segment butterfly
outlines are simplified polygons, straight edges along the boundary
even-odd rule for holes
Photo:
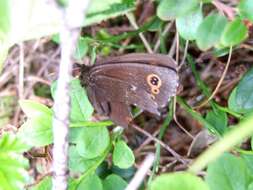
[[[147,111],[160,117],[160,110],[166,106],[171,97],[176,95],[177,88],[179,83],[178,80],[177,66],[174,60],[170,57],[166,55],[158,54],[133,53],[120,56],[106,58],[98,60],[94,65],[90,67],[84,66],[81,70],[81,74],[80,76],[81,82],[86,88],[88,97],[94,108],[99,114],[107,116],[116,124],[126,128],[133,119],[131,112],[131,106],[136,106],[143,110]]]

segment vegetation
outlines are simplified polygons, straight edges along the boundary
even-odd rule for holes
[[[155,152],[155,161],[139,189],[208,190],[253,190],[253,153],[252,149],[253,119],[253,70],[252,66],[253,58],[253,0],[162,0],[152,1],[138,0],[92,0],[87,12],[73,57],[76,65],[89,61],[94,63],[97,57],[123,54],[133,52],[149,52],[167,54],[173,57],[178,64],[181,89],[175,99],[171,101],[165,113],[159,118],[155,118],[146,113],[136,114],[135,122],[140,127],[124,129],[94,113],[94,109],[88,99],[87,95],[74,70],[70,88],[71,106],[69,144],[69,189],[122,190],[126,188],[148,152]],[[37,190],[51,189],[52,183],[51,174],[53,133],[52,128],[53,113],[52,108],[57,81],[59,54],[59,36],[60,22],[57,10],[54,6],[41,1],[31,0],[1,0],[0,5],[0,173],[0,190],[32,189]]]

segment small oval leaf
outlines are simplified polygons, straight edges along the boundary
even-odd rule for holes
[[[46,116],[48,117],[52,116],[52,110],[46,106],[37,102],[30,100],[20,100],[19,103],[22,110],[26,115],[29,118],[37,118],[42,116]]]
[[[227,46],[233,46],[238,44],[247,38],[248,35],[247,32],[248,31],[247,28],[240,18],[238,18],[227,24],[222,35],[221,40],[222,45]]]
[[[239,6],[238,6],[240,14],[245,18],[251,20],[249,21],[253,22],[253,0],[240,0]]]
[[[77,145],[77,149],[79,154],[85,158],[90,159],[100,156],[106,149],[109,145],[110,140],[109,135],[107,128],[103,127],[84,127],[84,128],[78,138]]]
[[[196,38],[197,29],[200,23],[202,22],[203,18],[201,7],[199,7],[187,15],[185,16],[180,17],[176,19],[176,26],[179,33],[184,39],[189,40],[195,40]]]
[[[160,176],[157,177],[151,184],[151,190],[169,190],[171,189],[176,190],[209,190],[208,186],[207,185],[201,178],[194,175],[190,173],[184,172],[178,172],[176,173],[168,174],[164,174]]]
[[[227,22],[227,21],[226,17],[223,16],[216,13],[214,13],[204,18],[204,19],[197,29],[197,36],[196,41],[199,48],[203,50],[207,50],[215,45],[219,43],[221,36]]]
[[[134,163],[135,159],[134,155],[132,151],[127,145],[124,141],[121,140],[116,142],[113,153],[113,161],[114,165],[118,166],[120,168],[127,168],[131,167]]]
[[[112,175],[107,176],[105,180],[103,182],[103,189],[106,190],[124,190],[126,187],[127,186],[127,182],[119,176],[114,174],[110,174]]]
[[[157,16],[163,20],[169,20],[177,18],[181,16],[185,16],[186,15],[196,8],[199,4],[199,1],[197,0],[162,0],[159,5],[157,9]]]

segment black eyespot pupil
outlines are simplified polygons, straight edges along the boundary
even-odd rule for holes
[[[158,85],[159,79],[158,78],[154,76],[155,77],[152,77],[150,82],[152,82],[150,83],[156,86]]]

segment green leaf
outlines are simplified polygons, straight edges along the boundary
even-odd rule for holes
[[[79,135],[77,144],[77,148],[80,155],[87,159],[91,159],[101,155],[106,149],[109,146],[110,142],[109,132],[108,132],[107,128],[103,127],[84,127],[84,129],[80,135]]]
[[[162,0],[158,6],[157,11],[157,16],[163,20],[171,20],[177,18],[181,16],[184,16],[188,14],[192,11],[199,5],[199,1],[197,0]]]
[[[124,190],[126,188],[127,184],[128,183],[119,176],[114,174],[110,174],[112,175],[107,176],[105,180],[103,182],[103,190]]]
[[[236,112],[241,113],[248,113],[252,111],[253,111],[253,93],[252,95],[253,90],[253,86],[252,82],[253,78],[253,68],[251,68],[244,76],[240,81],[238,85],[232,92],[230,95],[228,103],[230,109]]]
[[[29,145],[39,147],[48,145],[52,143],[53,142],[52,125],[52,117],[45,116],[41,116],[36,118],[28,119],[20,128],[17,135],[21,139]]]
[[[180,17],[176,19],[176,26],[179,33],[184,39],[189,40],[195,40],[196,38],[197,29],[200,23],[202,22],[203,18],[201,7],[199,7],[187,15]]]
[[[27,146],[19,139],[13,136],[9,135],[5,134],[7,135],[3,135],[0,139],[0,190],[17,190],[24,189],[24,186],[28,179],[28,172],[25,170],[28,166],[28,160],[23,157],[23,151],[27,151]]]
[[[127,145],[124,141],[120,140],[116,142],[113,153],[113,161],[114,165],[119,166],[117,167],[125,169],[131,167],[134,163],[135,159],[134,155],[132,151]]]
[[[252,23],[253,21],[253,0],[240,0],[239,6],[238,6],[240,14],[245,18],[249,19]]]
[[[81,86],[80,81],[76,79],[75,79],[71,81],[71,109],[71,121],[76,122],[81,121],[85,121],[89,120],[94,110],[88,99],[85,89]]]
[[[111,172],[118,175],[124,179],[128,181],[130,181],[136,172],[136,170],[134,166],[131,167],[126,169],[122,169],[114,165],[113,164],[111,170],[113,171]]]
[[[47,190],[52,189],[52,177],[46,177],[36,185],[33,187],[28,189],[31,190]]]
[[[30,100],[20,100],[19,103],[22,110],[26,115],[28,118],[32,118],[34,119],[43,116],[48,117],[52,117],[52,113],[53,113],[51,109],[50,109],[46,106],[37,102]]]
[[[201,24],[199,26],[197,30],[197,36],[196,41],[199,48],[203,50],[207,50],[215,45],[219,43],[220,39],[225,27],[227,20],[225,16],[222,16],[216,13],[212,14],[208,15],[210,16],[205,17]]]
[[[103,179],[107,176],[112,173],[111,168],[111,167],[109,168],[108,162],[105,160],[97,167],[95,172],[96,174],[97,175],[101,178]]]
[[[249,185],[247,190],[253,190],[253,182],[250,184]]]
[[[249,171],[248,173],[252,178],[253,176],[253,155],[251,154],[252,155],[248,154],[241,154],[241,156],[245,162],[247,170]],[[251,153],[253,153],[252,150]]]
[[[44,1],[24,0],[22,2],[18,0],[14,0],[10,2],[11,11],[13,13],[11,21],[12,21],[11,25],[13,35],[10,37],[12,42],[15,43],[21,41],[32,39],[54,34],[60,31],[61,18],[59,10],[54,7],[51,3],[47,3]],[[103,21],[103,20],[125,14],[127,12],[134,9],[135,1],[133,0],[106,0],[102,1],[98,0],[93,0],[91,2],[82,26],[86,26]],[[19,31],[18,33],[14,31]]]
[[[224,47],[226,48],[217,48],[212,51],[212,54],[216,57],[222,57],[229,54],[230,50],[230,48],[228,47]]]
[[[247,28],[240,18],[237,18],[231,22],[227,24],[222,35],[221,40],[222,45],[227,46],[233,46],[238,44],[247,38],[248,34],[246,33],[248,32]]]
[[[201,178],[194,175],[190,173],[184,172],[178,172],[176,173],[166,174],[162,174],[162,175],[155,178],[155,180],[151,182],[150,189],[153,190],[173,190],[209,190],[208,186],[207,185]]]
[[[226,132],[227,128],[228,121],[227,114],[224,112],[218,109],[210,111],[209,111],[206,116],[206,120],[211,124],[218,133],[218,134],[222,135]]]
[[[85,127],[104,127],[111,126],[113,123],[110,121],[102,121],[98,122],[86,121],[87,122],[70,123],[70,127],[69,140],[70,142],[75,143],[79,141],[78,137],[83,130],[85,130]]]
[[[149,28],[148,31],[152,31],[153,32],[158,31],[162,28],[163,22],[160,18],[156,17],[155,17],[153,22]]]
[[[69,149],[69,168],[71,172],[76,172],[76,173],[80,172],[81,173],[85,172],[90,168],[96,167],[100,162],[103,157],[103,155],[100,156],[92,159],[88,159],[81,156],[78,151],[77,147],[73,145],[71,145]]]
[[[95,175],[91,175],[83,179],[78,186],[77,190],[103,190],[103,188],[102,183],[100,179],[97,175],[93,174]]]
[[[210,3],[214,0],[200,0],[204,3]]]
[[[239,157],[234,156],[231,154],[226,153],[217,160],[209,164],[207,170],[207,174],[205,178],[205,179],[209,186],[211,190],[223,189],[226,190],[246,190],[248,180],[247,177],[247,168],[244,161]]]
[[[82,60],[82,59],[87,53],[89,48],[88,43],[89,40],[83,37],[79,37],[77,44],[77,46],[73,56],[74,56],[74,58],[78,60]]]
[[[9,32],[11,28],[10,17],[10,12],[11,14],[10,10],[11,6],[9,5],[11,4],[10,1],[6,0],[2,0],[1,2],[0,0],[0,19],[1,17],[0,24],[0,42],[1,42],[6,38],[4,37],[8,36],[8,32]]]
[[[9,43],[8,39],[9,33],[11,29],[10,14],[11,16],[10,7],[11,9],[10,3],[12,1],[6,0],[1,0],[0,3],[0,40],[0,74],[2,70],[2,66],[4,61],[7,56],[8,50],[10,46]]]
[[[79,122],[81,122],[89,120],[94,110],[88,99],[87,94],[85,90],[86,89],[82,87],[80,83],[80,80],[76,79],[73,79],[70,84],[71,90],[70,89],[71,105],[71,109],[70,118],[72,123]],[[55,95],[56,85],[57,87],[56,82],[54,82],[51,87],[52,96],[54,97]]]
[[[19,129],[18,134],[17,132],[18,137],[28,144],[28,145],[32,147],[34,146],[39,147],[48,145],[52,143],[53,142],[52,125],[52,118],[53,114],[51,109],[50,109],[44,105],[31,100],[20,100],[19,103],[22,109],[28,118],[28,119]]]
[[[240,108],[239,107],[237,104],[236,99],[236,94],[237,88],[234,88],[230,94],[228,101],[228,108],[238,113],[242,113],[245,111]]]

